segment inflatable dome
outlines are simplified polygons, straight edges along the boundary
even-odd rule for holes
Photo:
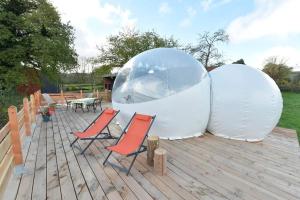
[[[265,73],[257,69],[245,65],[233,64],[228,65],[224,65],[210,72],[211,79],[212,83],[211,92],[212,93],[211,112],[208,129],[212,134],[226,138],[250,141],[259,141],[265,138],[267,134],[271,132],[278,122],[280,118],[282,110],[282,97],[279,89],[275,82]]]
[[[208,123],[210,108],[210,79],[206,70],[203,65],[191,56],[182,51],[170,48],[157,48],[140,53],[127,62],[118,74],[113,87],[112,96],[113,108],[121,110],[117,118],[123,128],[130,119],[134,112],[142,113],[152,115],[156,115],[156,119],[151,129],[149,135],[154,134],[160,136],[161,138],[176,139],[198,136],[204,133]]]

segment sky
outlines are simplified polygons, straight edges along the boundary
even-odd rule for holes
[[[258,68],[262,68],[266,58],[273,56],[277,56],[282,59],[286,60],[288,65],[292,66],[295,70],[300,71],[300,0],[84,0],[50,0],[57,9],[61,16],[63,22],[69,22],[75,29],[75,47],[80,57],[91,57],[95,56],[99,53],[97,47],[101,46],[106,44],[106,39],[109,35],[116,34],[124,28],[134,28],[140,31],[149,31],[154,30],[162,36],[168,37],[172,36],[182,44],[196,44],[200,33],[206,31],[213,32],[223,28],[228,34],[230,39],[229,43],[218,46],[224,55],[226,63],[230,63],[239,59],[243,58],[248,65]]]

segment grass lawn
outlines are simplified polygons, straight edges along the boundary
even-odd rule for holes
[[[90,84],[65,84],[64,86],[64,90],[67,91],[78,91],[83,90],[85,92],[92,92],[92,85]],[[103,90],[103,84],[97,84],[96,86],[95,84],[95,89],[98,89],[99,91]]]
[[[283,111],[279,124],[279,126],[287,128],[289,128],[297,130],[299,143],[300,141],[300,93],[284,92],[282,93],[283,99]]]

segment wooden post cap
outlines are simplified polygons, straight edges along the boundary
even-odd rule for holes
[[[167,152],[166,150],[162,148],[159,148],[154,151],[154,172],[155,170],[156,174],[161,175],[161,176],[166,175],[167,171]]]
[[[159,136],[153,135],[149,136],[148,136],[147,140],[150,141],[158,141],[159,140]]]
[[[155,150],[155,155],[166,155],[167,151],[166,150],[162,148],[159,148]]]
[[[36,121],[35,114],[36,114],[35,110],[36,112],[35,107],[35,102],[34,95],[31,94],[30,96],[31,110],[31,117],[32,123],[35,123]]]
[[[155,135],[152,135],[147,138],[147,161],[148,165],[153,166],[154,164],[154,154],[155,148],[156,150],[159,146],[159,137]]]

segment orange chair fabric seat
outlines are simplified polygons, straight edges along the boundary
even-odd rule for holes
[[[80,138],[86,138],[97,135],[98,134],[105,128],[115,115],[117,111],[116,111],[112,109],[107,109],[103,111],[103,112],[95,122],[95,123],[88,128],[85,132],[74,132],[74,135]]]
[[[144,139],[151,124],[152,117],[147,115],[137,114],[136,114],[133,119],[127,131],[116,145],[107,147],[107,149],[118,153],[122,155],[127,155],[136,152],[140,146]]]

